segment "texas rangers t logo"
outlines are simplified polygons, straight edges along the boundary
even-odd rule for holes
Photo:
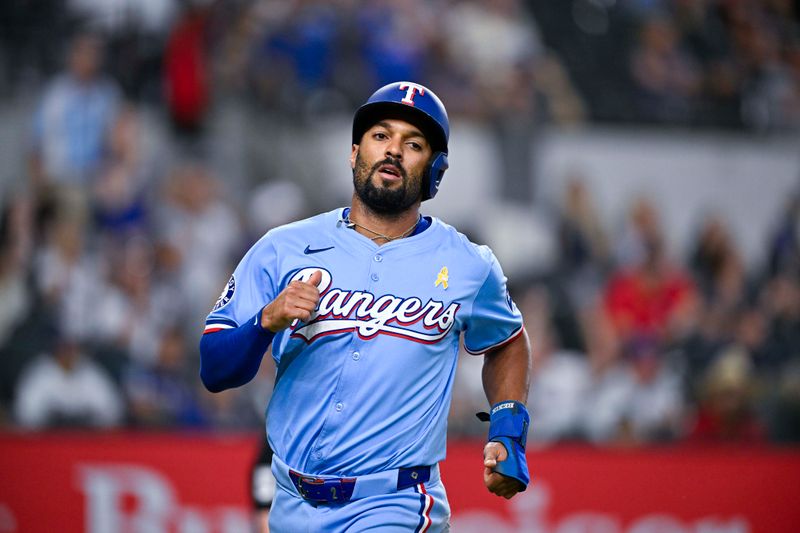
[[[414,100],[416,93],[423,95],[425,94],[425,88],[417,84],[411,83],[402,83],[398,86],[400,90],[406,90],[406,95],[400,102],[413,106],[415,105]]]

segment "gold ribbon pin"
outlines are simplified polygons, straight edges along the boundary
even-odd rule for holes
[[[446,266],[441,268],[440,272],[438,273],[435,285],[436,286],[442,285],[443,289],[447,290],[448,286],[449,277],[448,273],[448,269]]]

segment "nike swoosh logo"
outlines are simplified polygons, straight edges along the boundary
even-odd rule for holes
[[[312,249],[309,244],[305,249],[304,252],[305,255],[313,254],[329,250],[334,248],[334,246],[331,246],[326,248]]]

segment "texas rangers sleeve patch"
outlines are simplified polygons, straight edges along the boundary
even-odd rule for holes
[[[233,274],[222,291],[211,312],[217,311],[222,308],[230,302],[234,294],[236,285],[235,278]]]

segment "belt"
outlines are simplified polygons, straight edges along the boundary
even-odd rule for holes
[[[307,501],[317,504],[328,503],[341,503],[373,495],[390,493],[405,489],[421,483],[434,482],[439,479],[438,465],[412,467],[395,469],[353,477],[316,476],[302,473],[290,468],[278,456],[273,456],[272,468],[279,486],[284,489],[299,496]]]

